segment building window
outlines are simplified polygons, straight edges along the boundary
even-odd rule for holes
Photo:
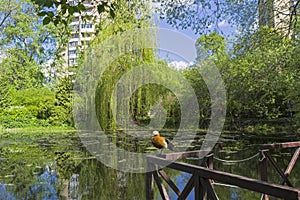
[[[69,0],[69,5],[72,6],[77,6],[78,4],[78,0],[71,0],[70,2]]]
[[[70,49],[69,54],[72,55],[76,54],[76,50],[71,50]]]
[[[74,34],[73,38],[79,38],[79,35],[78,34]]]
[[[72,42],[70,42],[69,45],[70,46],[74,47],[78,45],[78,42],[76,41]]]
[[[92,24],[86,24],[86,26],[84,27],[88,28],[92,28],[93,27]]]
[[[72,65],[72,64],[76,64],[77,62],[75,58],[70,58],[69,60],[69,64]]]
[[[92,28],[92,24],[81,24],[81,28]]]

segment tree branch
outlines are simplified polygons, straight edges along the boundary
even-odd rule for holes
[[[0,23],[0,27],[3,25],[6,20],[10,15],[12,11],[13,10],[9,10],[9,11],[4,17]]]
[[[289,22],[288,34],[289,36],[292,28],[293,21],[294,15],[296,18],[296,22],[297,20],[297,8],[299,4],[300,6],[300,0],[299,0],[291,7],[293,8],[291,12]]]

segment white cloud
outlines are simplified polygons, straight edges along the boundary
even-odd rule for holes
[[[229,26],[229,24],[224,20],[218,23],[218,27],[220,27],[220,28]]]
[[[184,70],[188,68],[190,66],[194,64],[193,62],[189,62],[189,63],[182,61],[173,61],[169,63],[168,62],[168,66],[174,68],[176,70]]]

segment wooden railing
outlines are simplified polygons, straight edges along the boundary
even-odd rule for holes
[[[287,186],[276,184],[271,184],[264,181],[233,174],[216,170],[213,169],[213,154],[206,156],[209,152],[193,151],[191,152],[177,153],[167,154],[163,157],[153,156],[147,156],[147,167],[148,167],[146,175],[146,199],[150,200],[154,199],[154,183],[156,183],[160,194],[163,200],[168,200],[170,199],[163,183],[164,180],[177,196],[178,200],[186,199],[194,188],[194,192],[195,200],[201,200],[205,198],[215,200],[219,199],[215,191],[212,183],[215,181],[221,183],[236,186],[263,194],[290,200],[300,200],[300,190]],[[182,191],[180,191],[174,182],[169,178],[164,170],[159,166],[166,166],[166,167],[188,173],[192,175],[191,177]],[[193,165],[182,162],[172,161],[175,159],[193,157],[200,157],[204,157],[203,162],[199,165]]]
[[[293,185],[288,178],[292,170],[295,165],[298,158],[300,154],[300,142],[285,142],[287,143],[283,143],[269,144],[261,145],[260,150],[260,160],[261,176],[261,180],[266,181],[268,181],[268,163],[267,165],[268,161],[272,164],[270,165],[273,166],[278,174],[281,176],[281,181],[278,183],[281,185],[287,184],[287,186],[293,187]],[[280,168],[278,164],[268,151],[271,149],[280,149],[291,148],[297,148],[294,153],[287,167],[284,172],[281,168]],[[268,200],[269,198],[267,194],[263,194],[262,197],[263,200]]]

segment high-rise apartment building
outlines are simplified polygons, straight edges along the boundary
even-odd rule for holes
[[[71,37],[68,42],[64,56],[67,68],[68,67],[76,66],[80,52],[89,46],[90,41],[92,40],[95,35],[95,24],[100,21],[100,16],[97,10],[97,5],[99,4],[99,0],[69,0],[69,5],[77,5],[79,1],[82,2],[86,9],[85,11],[80,13],[76,12],[73,14],[74,18],[70,25],[71,27]]]
[[[259,25],[262,26],[266,26],[273,27],[277,30],[280,30],[284,32],[287,32],[289,28],[290,13],[290,9],[292,5],[293,0],[259,0],[259,6],[258,4],[259,14]]]

